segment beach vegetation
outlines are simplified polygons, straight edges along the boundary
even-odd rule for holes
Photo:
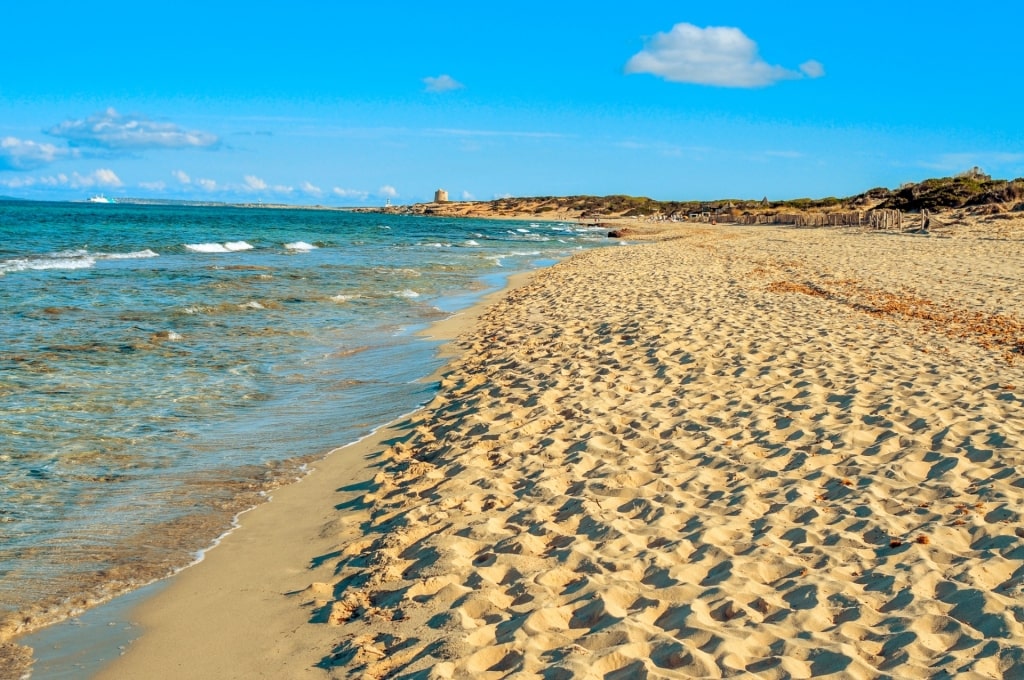
[[[889,195],[879,207],[909,211],[932,210],[963,208],[993,204],[1013,203],[1024,199],[1024,180],[994,180],[980,172],[949,177],[928,179],[916,184],[905,185]]]
[[[895,190],[877,186],[855,196],[814,198],[806,197],[783,200],[726,198],[715,200],[656,200],[648,197],[617,194],[602,196],[578,195],[567,196],[505,197],[486,202],[459,202],[461,215],[546,215],[560,213],[586,219],[597,219],[618,217],[687,219],[695,215],[710,216],[807,215],[811,225],[824,223],[822,214],[840,212],[860,212],[881,209],[911,212],[969,209],[973,212],[985,211],[994,215],[1024,210],[1024,178],[1009,180],[994,179],[976,167],[957,176],[927,179],[916,183],[905,183]],[[432,204],[410,207],[408,211],[413,213],[446,214]]]

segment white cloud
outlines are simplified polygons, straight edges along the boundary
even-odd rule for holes
[[[17,177],[2,181],[0,185],[10,188],[22,188],[31,187],[37,184],[53,188],[65,187],[75,189],[98,187],[116,188],[124,186],[122,181],[112,169],[102,168],[87,174],[82,174],[78,172],[73,172],[69,175],[62,173],[37,177]]]
[[[263,179],[254,175],[244,175],[244,184],[225,187],[226,189],[239,190],[247,192],[261,192],[265,191],[283,194],[290,194],[294,192],[294,187],[283,185],[270,185]]]
[[[216,181],[212,179],[207,179],[201,178],[196,180],[195,179],[195,183],[203,189],[210,192],[216,191],[218,189],[218,185]]]
[[[331,192],[342,198],[351,199],[356,199],[364,202],[369,196],[368,192],[364,191],[334,187]]]
[[[67,149],[46,143],[41,144],[30,140],[23,140],[10,136],[0,139],[0,170],[28,170],[42,167],[62,158],[73,154]]]
[[[815,60],[808,60],[799,66],[801,72],[802,72],[808,77],[813,79],[823,77],[825,74],[824,66],[819,62]]]
[[[304,193],[317,197],[322,196],[323,192],[320,187],[314,185],[308,181],[304,181],[301,188]]]
[[[189,175],[185,172],[181,170],[175,170],[170,173],[179,183],[187,185],[191,183],[191,179]]]
[[[475,200],[475,197],[468,191],[464,190],[461,195],[462,200],[467,201],[471,201]]]
[[[395,198],[399,195],[395,187],[388,185],[384,185],[378,190],[378,194],[385,197],[390,198]]]
[[[147,190],[161,192],[165,190],[167,186],[165,182],[161,181],[154,181],[152,182],[140,182],[139,187]]]
[[[185,130],[172,123],[155,122],[139,115],[121,115],[112,107],[105,111],[85,119],[65,121],[49,129],[48,134],[65,139],[73,146],[98,147],[108,149],[181,148],[208,148],[216,146],[220,140],[211,133],[195,130]]]
[[[98,185],[105,186],[119,187],[123,185],[122,181],[118,177],[113,170],[107,169],[98,169],[90,176],[93,177]]]
[[[626,74],[649,73],[669,81],[726,87],[750,88],[767,86],[782,80],[802,78],[802,73],[765,62],[759,55],[757,44],[736,27],[713,27],[701,28],[688,23],[678,23],[667,33],[658,33],[647,41],[643,50],[630,58],[625,67]],[[824,67],[814,60],[803,63],[803,74],[812,77],[824,76]]]
[[[52,187],[65,185],[69,183],[69,179],[67,175],[63,173],[61,173],[55,176],[40,177],[40,183]]]
[[[245,183],[245,188],[255,191],[261,191],[265,190],[269,187],[266,182],[260,178],[253,175],[247,175],[244,177]]]
[[[431,92],[445,92],[464,88],[464,85],[446,74],[435,77],[426,77],[422,79],[426,86],[426,91]]]
[[[13,189],[19,189],[33,186],[37,180],[32,177],[14,177],[7,179],[0,179],[0,186],[2,186]]]

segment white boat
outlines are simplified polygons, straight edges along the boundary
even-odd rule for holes
[[[86,202],[95,203],[111,203],[116,202],[100,194],[89,197]]]

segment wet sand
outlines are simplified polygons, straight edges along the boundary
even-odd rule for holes
[[[1024,528],[1024,300],[1024,242],[971,236],[955,239],[837,230],[678,226],[656,243],[584,252],[511,289],[476,321],[467,314],[438,395],[427,407],[364,442],[335,452],[301,482],[279,490],[199,565],[181,574],[137,614],[146,634],[99,678],[524,677],[932,677],[1017,677],[1024,672]]]

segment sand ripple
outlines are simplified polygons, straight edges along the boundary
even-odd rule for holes
[[[1024,677],[1024,532],[1019,526],[1024,498],[1024,370],[1017,354],[1024,302],[1003,292],[1021,289],[1024,255],[1020,244],[865,235],[851,232],[756,229],[714,232],[691,229],[673,241],[584,253],[537,276],[490,310],[444,378],[440,395],[408,425],[408,434],[381,453],[372,489],[350,510],[353,531],[339,537],[335,579],[312,602],[314,619],[338,626],[338,646],[321,664],[364,677],[716,678],[749,675],[761,678]]]

